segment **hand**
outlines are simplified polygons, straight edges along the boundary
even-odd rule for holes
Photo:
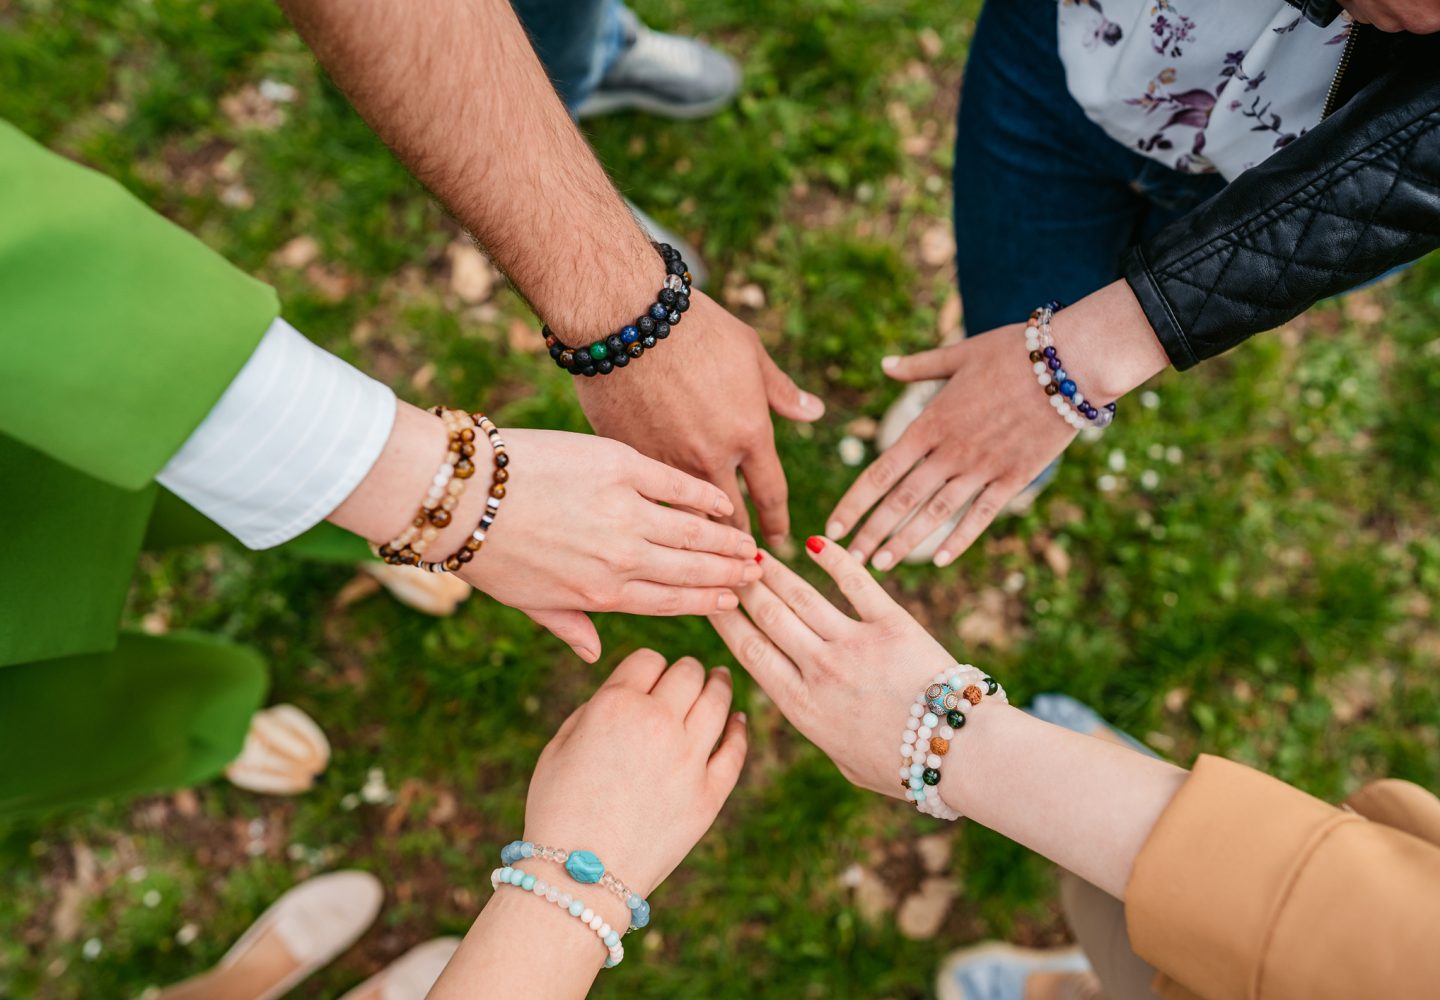
[[[566,720],[540,757],[528,792],[524,838],[546,846],[593,851],[626,886],[646,896],[674,870],[711,826],[738,779],[747,751],[746,719],[742,713],[729,714],[733,689],[729,671],[721,666],[707,673],[695,658],[683,658],[667,669],[663,655],[642,649],[626,658],[592,697]]]
[[[728,498],[716,487],[641,456],[628,446],[601,437],[561,432],[507,429],[502,432],[511,459],[507,495],[480,554],[461,571],[463,578],[498,601],[522,609],[593,662],[601,651],[598,635],[583,611],[615,611],[647,615],[705,614],[738,604],[732,589],[757,577],[754,541],[740,530],[708,520],[700,514],[727,515],[732,511]],[[476,461],[485,470],[483,454]]]
[[[579,400],[596,433],[624,441],[657,460],[705,479],[723,489],[735,507],[729,523],[748,530],[748,519],[735,472],[742,472],[765,536],[777,545],[789,534],[787,483],[775,447],[769,410],[796,421],[813,421],[823,415],[824,407],[817,397],[800,391],[769,357],[753,328],[734,317],[698,290],[683,322],[668,339],[633,368],[617,374],[576,381]]]
[[[883,571],[893,567],[954,514],[966,512],[934,556],[935,566],[946,566],[969,547],[1008,502],[1072,442],[1075,433],[1047,404],[1026,357],[1024,324],[1014,324],[950,346],[906,357],[887,358],[884,367],[888,376],[905,382],[944,378],[949,382],[895,443],[858,477],[833,511],[826,530],[831,540],[843,538],[871,511],[850,545],[857,558]]]
[[[1433,0],[1342,0],[1342,4],[1354,21],[1372,25],[1381,31],[1392,32],[1408,32],[1416,34],[1429,34],[1440,30],[1440,4]]]
[[[936,566],[946,566],[970,547],[1005,505],[1054,460],[1075,437],[1074,431],[1052,411],[1035,380],[1025,349],[1024,324],[1013,324],[951,346],[883,362],[886,373],[902,382],[947,378],[949,382],[895,444],[866,469],[845,494],[829,519],[826,535],[837,541],[855,528],[866,511],[874,509],[850,546],[861,562],[873,555],[872,565],[881,570],[890,569],[957,512],[966,511],[933,558]],[[1094,403],[1108,403],[1133,389],[1168,365],[1168,358],[1125,281],[1116,281],[1058,314],[1051,326],[1066,363]]]
[[[935,674],[957,662],[839,545],[812,537],[806,551],[836,583],[861,620],[849,617],[773,556],[762,555],[763,579],[740,592],[745,613],[738,610],[711,615],[712,624],[735,656],[797,729],[825,752],[853,784],[899,798],[902,794],[897,775],[902,733],[910,703]]]

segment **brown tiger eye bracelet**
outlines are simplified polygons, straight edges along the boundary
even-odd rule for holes
[[[463,545],[443,561],[431,563],[420,562],[420,568],[433,572],[455,572],[475,557],[483,546],[489,529],[493,524],[507,490],[509,457],[496,425],[484,413],[471,414],[475,425],[486,434],[493,452],[493,467],[491,484],[486,501],[486,507],[476,527]]]
[[[440,466],[415,517],[401,533],[384,545],[372,550],[383,560],[393,565],[420,565],[425,551],[442,530],[450,525],[453,515],[474,472],[474,456],[475,420],[464,411],[438,406],[431,411],[445,423],[449,437],[447,450]]]

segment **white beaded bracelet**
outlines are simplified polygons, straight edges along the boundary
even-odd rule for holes
[[[614,968],[624,959],[624,948],[620,941],[620,935],[597,913],[580,900],[539,878],[516,868],[507,866],[493,870],[491,876],[492,889],[496,890],[503,885],[511,885],[554,904],[585,925],[595,933],[607,950],[606,968]]]
[[[972,665],[958,664],[937,674],[931,684],[917,695],[910,707],[905,731],[902,737],[900,779],[907,800],[915,802],[919,811],[943,820],[953,821],[960,819],[960,813],[944,802],[938,791],[941,767],[959,728],[964,726],[968,712],[986,695],[996,697],[1005,705],[1009,702],[1001,685]]]

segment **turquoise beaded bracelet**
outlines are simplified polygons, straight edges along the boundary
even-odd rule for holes
[[[509,866],[523,859],[533,857],[561,864],[572,878],[582,884],[598,884],[614,894],[625,903],[630,913],[630,931],[648,926],[651,916],[650,904],[640,894],[632,891],[607,870],[597,855],[587,850],[571,851],[538,845],[530,841],[516,840],[502,848],[500,855],[502,864]]]
[[[614,968],[624,959],[624,948],[620,941],[620,935],[609,924],[582,901],[562,892],[555,886],[533,875],[507,865],[492,872],[491,877],[492,889],[496,891],[503,885],[511,885],[556,905],[584,924],[595,933],[607,950],[605,968]]]

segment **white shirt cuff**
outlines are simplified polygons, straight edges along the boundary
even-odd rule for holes
[[[273,547],[298,536],[324,519],[351,493],[375,464],[389,437],[397,405],[392,390],[310,342],[282,319],[276,318],[256,350],[213,409],[157,477],[160,483],[254,550]]]

